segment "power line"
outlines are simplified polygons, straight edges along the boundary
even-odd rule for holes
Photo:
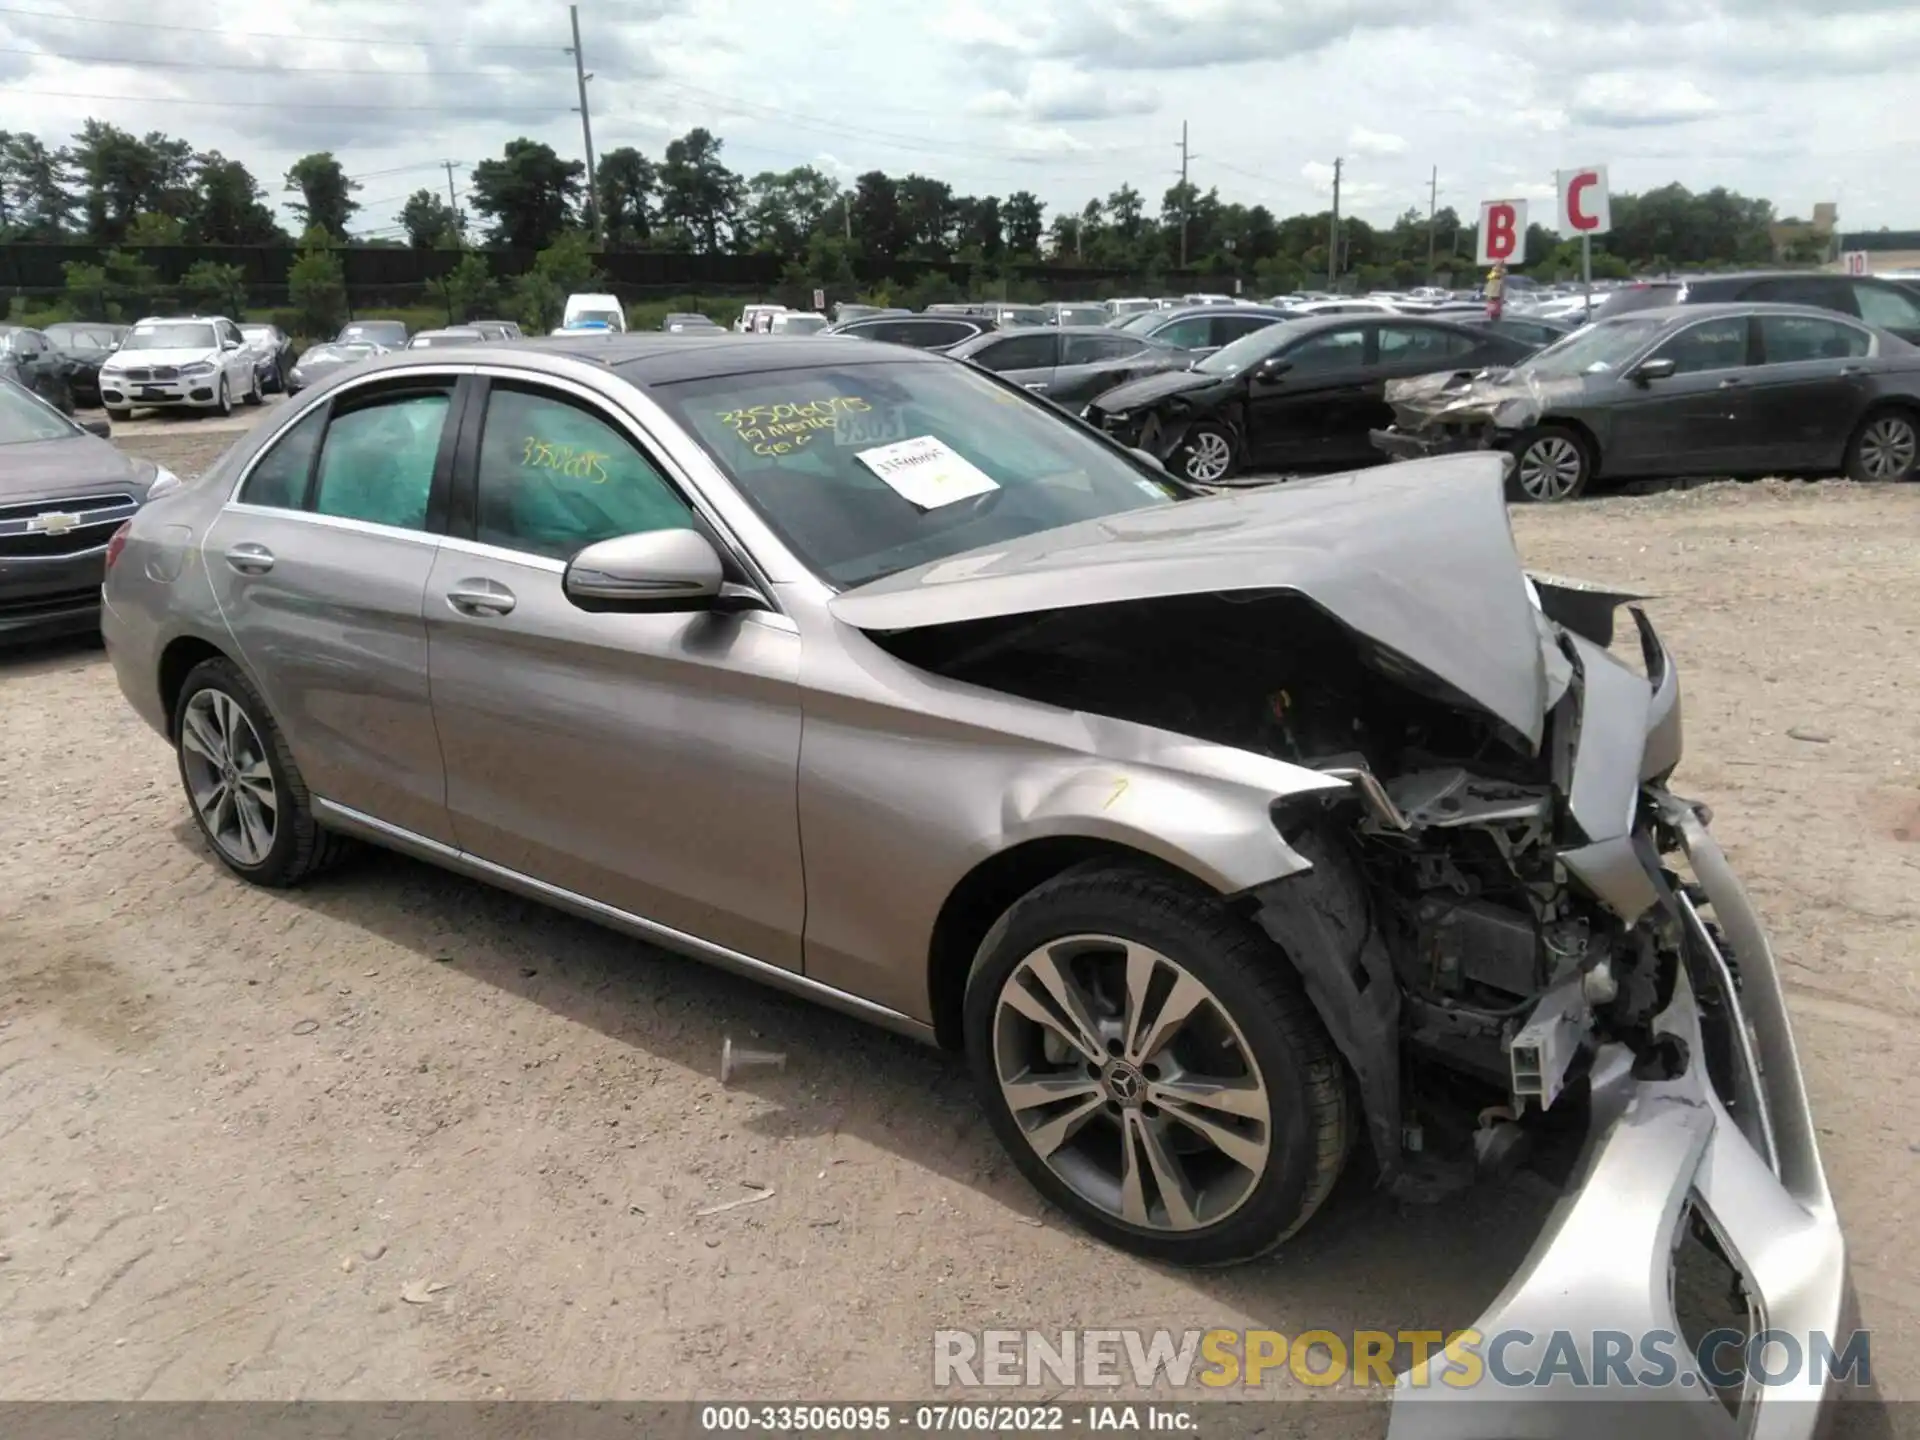
[[[119,19],[0,5],[0,13],[38,19],[118,28],[219,35],[229,38],[284,40],[301,42],[387,46],[431,49],[486,50],[550,53],[559,47],[544,44],[516,43],[465,44],[455,41],[376,37],[327,36],[292,32],[257,32]]]
[[[553,106],[454,106],[284,101],[201,100],[175,96],[150,97],[42,90],[9,90],[10,96],[73,99],[101,102],[129,101],[210,108],[231,108],[381,112],[420,112],[480,118],[509,114],[549,116],[565,112]]]
[[[504,78],[501,70],[433,71],[416,70],[402,71],[363,67],[288,67],[208,61],[70,54],[22,47],[0,47],[0,54],[13,54],[74,64],[126,68],[153,68],[267,74],[278,76],[307,74],[386,77],[402,79],[476,78]]]

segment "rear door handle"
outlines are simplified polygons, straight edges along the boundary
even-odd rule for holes
[[[1857,365],[1843,365],[1840,370],[1840,375],[1851,377],[1859,376],[1866,373],[1865,367]]]
[[[1037,392],[1043,392],[1049,388],[1049,382],[1024,382],[1024,388]]]
[[[1742,387],[1746,383],[1742,377],[1724,377],[1719,383],[1719,388],[1726,389]]]
[[[447,603],[458,612],[479,617],[500,616],[510,613],[518,602],[510,590],[494,581],[476,578],[461,581],[446,593]]]
[[[253,575],[264,574],[271,570],[275,562],[275,558],[271,551],[264,546],[253,542],[243,542],[228,548],[224,553],[224,558],[231,568],[242,574]]]

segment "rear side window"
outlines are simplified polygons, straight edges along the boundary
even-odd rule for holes
[[[622,535],[692,526],[692,512],[658,471],[623,434],[584,406],[550,393],[496,384],[491,390],[479,456],[476,537],[482,542],[564,561],[589,544]]]
[[[1222,346],[1253,332],[1277,323],[1272,317],[1261,315],[1217,315],[1211,318],[1213,344]]]
[[[1775,364],[1860,357],[1868,353],[1871,341],[1868,332],[1842,322],[1800,316],[1764,315],[1758,319],[1766,364]]]
[[[319,465],[314,507],[315,513],[414,530],[425,529],[433,476],[451,397],[447,389],[428,393],[412,392],[383,398],[334,417],[326,430]]]
[[[1199,315],[1175,321],[1153,332],[1155,339],[1163,343],[1185,349],[1197,349],[1220,343],[1211,339],[1215,317]]]
[[[1120,334],[1106,335],[1069,335],[1064,337],[1064,350],[1063,363],[1067,365],[1098,363],[1129,358],[1148,348],[1143,343]]]
[[[309,478],[325,420],[327,406],[322,402],[273,442],[249,474],[238,498],[243,503],[276,508],[303,509]]]
[[[1861,317],[1870,324],[1883,328],[1906,330],[1920,329],[1920,304],[1895,288],[1852,282],[1851,287]]]

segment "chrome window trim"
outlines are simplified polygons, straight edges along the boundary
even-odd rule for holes
[[[441,549],[517,565],[558,575],[563,574],[567,568],[567,562],[539,554],[457,537],[441,535],[439,539]]]
[[[406,539],[431,548],[438,549],[445,537],[427,530],[393,526],[349,517],[325,515],[305,510],[258,505],[233,500],[222,507],[221,515],[230,513],[295,520],[317,526],[378,537]]]

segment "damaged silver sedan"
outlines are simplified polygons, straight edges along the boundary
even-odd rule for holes
[[[190,485],[144,508],[111,548],[103,629],[125,695],[178,752],[184,796],[216,858],[251,882],[294,884],[359,840],[412,854],[966,1054],[994,1130],[1031,1183],[1095,1235],[1147,1257],[1203,1266],[1251,1259],[1306,1226],[1348,1163],[1368,1163],[1384,1185],[1429,1191],[1539,1152],[1568,1154],[1568,1202],[1486,1324],[1671,1329],[1676,1246],[1703,1235],[1756,1315],[1796,1335],[1836,1328],[1846,1272],[1767,938],[1696,806],[1668,789],[1682,750],[1678,670],[1642,610],[1626,660],[1610,644],[1621,596],[1523,575],[1506,522],[1499,461],[1476,454],[1209,498],[1005,382],[935,356],[828,341],[633,336],[387,356],[319,386]]]

